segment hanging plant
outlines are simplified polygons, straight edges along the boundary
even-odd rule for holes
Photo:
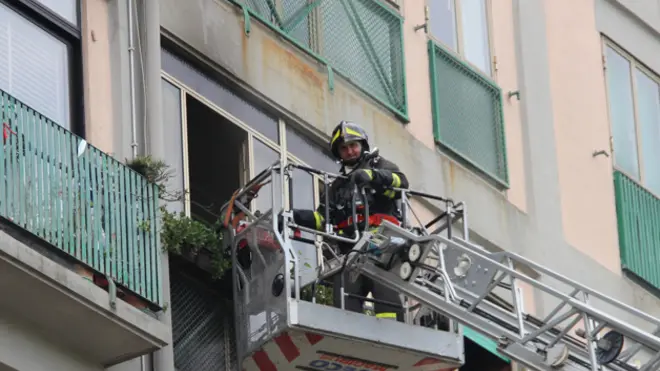
[[[140,174],[149,182],[156,185],[159,190],[159,199],[170,202],[182,200],[183,196],[183,192],[181,191],[173,192],[167,188],[167,183],[174,174],[163,160],[154,160],[150,154],[145,156],[138,156],[131,160],[125,159],[125,165]]]
[[[223,235],[220,228],[220,223],[210,226],[205,223],[195,220],[186,216],[183,212],[175,213],[170,212],[163,206],[161,209],[162,220],[161,241],[165,249],[169,252],[175,254],[180,255],[192,260],[196,259],[201,254],[207,254],[210,261],[210,267],[213,278],[221,278],[227,269],[231,267],[231,260],[223,246]]]
[[[218,221],[211,225],[189,217],[182,212],[171,212],[164,206],[160,206],[161,228],[160,235],[163,249],[168,252],[196,262],[202,257],[206,257],[210,263],[208,269],[214,279],[220,279],[231,266],[231,259],[226,252],[223,246],[223,235],[220,222]],[[167,164],[160,160],[156,160],[149,156],[138,156],[132,160],[126,160],[126,165],[143,176],[151,183],[156,185],[159,189],[159,199],[170,202],[183,200],[183,192],[171,192],[167,187],[167,182],[173,175]]]

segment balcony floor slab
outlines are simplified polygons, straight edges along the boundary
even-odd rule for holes
[[[171,342],[171,330],[165,323],[119,299],[115,300],[116,306],[112,307],[109,294],[68,267],[64,261],[58,261],[57,256],[51,252],[56,249],[47,245],[33,236],[9,226],[5,223],[0,224],[0,312],[9,313],[36,328],[46,337],[73,352],[81,354],[91,362],[107,367],[157,350]]]

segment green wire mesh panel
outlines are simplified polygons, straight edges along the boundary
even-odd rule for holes
[[[159,215],[157,186],[149,183],[143,177],[115,159],[87,143],[81,138],[45,117],[0,89],[0,118],[5,136],[0,156],[0,215],[128,289],[157,305],[162,305],[160,236],[157,232]]]
[[[660,261],[660,235],[659,231],[660,221],[660,199],[645,189],[636,182],[626,175],[619,171],[614,171],[614,179],[621,263],[624,269],[636,275],[656,288],[660,288],[660,270],[658,270],[658,261]]]
[[[435,138],[440,145],[502,185],[507,186],[508,179],[504,133],[501,90],[494,84],[446,50],[437,45],[433,41],[429,41],[429,51]]]
[[[236,370],[234,336],[232,328],[233,320],[232,312],[229,305],[221,298],[217,296],[201,284],[172,269],[171,278],[172,323],[175,366],[178,371],[199,371]]]
[[[402,19],[398,14],[378,0],[233,0],[238,4],[245,5],[252,14],[293,39],[303,48],[326,61],[338,73],[400,115],[407,117],[407,104],[405,88]]]

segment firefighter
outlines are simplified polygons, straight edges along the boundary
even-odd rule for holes
[[[317,210],[293,210],[294,221],[299,225],[323,231],[324,225],[325,207],[329,207],[330,223],[336,226],[338,234],[352,237],[355,226],[352,222],[352,196],[356,185],[361,188],[367,186],[367,199],[369,210],[369,228],[376,229],[383,219],[399,225],[401,218],[398,202],[401,192],[395,192],[391,187],[408,188],[408,180],[395,164],[378,155],[371,154],[367,133],[355,123],[342,120],[333,131],[330,146],[332,154],[341,164],[340,172],[346,178],[337,178],[328,187],[330,205],[321,204]],[[397,292],[364,276],[360,276],[355,282],[350,282],[347,272],[343,272],[345,292],[365,298],[370,291],[374,298],[400,305],[400,300]],[[403,322],[403,310],[386,304],[375,303],[374,307],[377,317],[394,319]],[[363,313],[363,300],[355,297],[345,297],[345,308],[350,311]],[[340,273],[334,277],[334,307],[342,306],[339,288],[341,284]],[[345,254],[353,248],[352,244],[338,243],[340,253]],[[358,228],[364,230],[364,218],[361,206],[358,210]],[[320,199],[325,202],[325,195]]]

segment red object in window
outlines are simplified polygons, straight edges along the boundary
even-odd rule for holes
[[[257,243],[261,248],[265,248],[273,250],[280,250],[280,246],[274,238],[272,234],[266,230],[259,228],[257,231]],[[236,234],[237,234],[246,229],[249,225],[248,223],[244,223],[239,225],[236,229]],[[237,246],[239,250],[247,246],[247,239],[245,238],[239,242]]]

